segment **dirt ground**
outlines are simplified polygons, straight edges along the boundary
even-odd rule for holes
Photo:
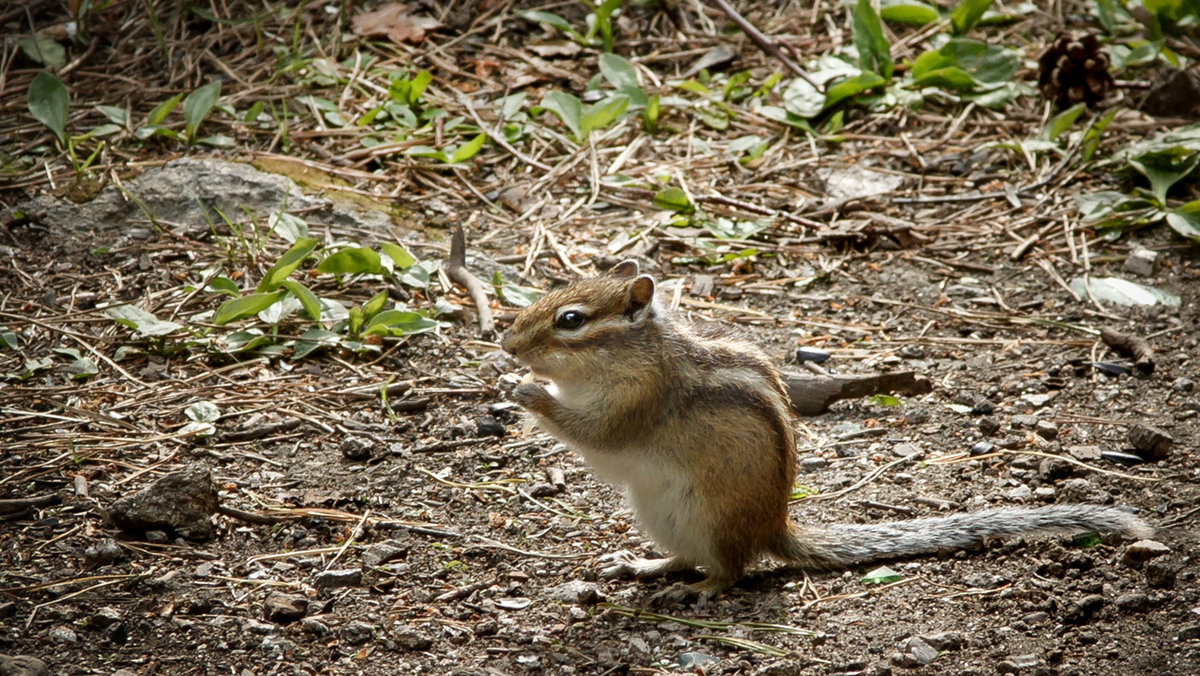
[[[837,375],[913,371],[934,383],[929,394],[843,400],[825,414],[795,420],[802,458],[792,518],[800,523],[873,522],[1006,505],[1081,502],[1129,506],[1156,527],[1155,545],[1067,538],[1020,539],[888,564],[898,577],[881,584],[865,578],[877,567],[809,574],[763,562],[749,578],[707,604],[655,605],[650,597],[689,574],[655,582],[599,578],[598,558],[624,549],[654,554],[617,489],[599,482],[577,456],[528,424],[506,395],[523,373],[479,327],[465,291],[437,274],[427,290],[398,289],[394,295],[425,309],[441,298],[465,308],[434,332],[385,340],[372,355],[334,350],[302,359],[209,352],[178,338],[138,341],[96,307],[125,301],[178,321],[215,307],[221,297],[194,291],[214,264],[257,280],[287,246],[272,239],[253,257],[236,253],[235,232],[206,224],[182,203],[153,223],[108,184],[92,207],[48,196],[68,192],[70,166],[57,165],[56,192],[31,173],[0,192],[8,218],[0,230],[0,325],[18,337],[18,347],[0,350],[0,500],[49,499],[0,513],[0,655],[32,655],[60,674],[875,674],[1176,675],[1200,673],[1200,593],[1196,521],[1200,516],[1200,249],[1160,225],[1107,241],[1081,225],[1069,196],[1119,182],[1100,170],[1064,172],[1029,194],[955,202],[904,203],[933,185],[955,194],[1030,183],[1040,175],[998,153],[970,159],[984,138],[1032,136],[1041,124],[1039,103],[1023,100],[1003,117],[953,108],[850,116],[838,142],[794,140],[762,166],[694,159],[677,134],[644,139],[632,128],[592,154],[567,155],[557,176],[532,175],[501,149],[465,169],[437,172],[407,157],[385,168],[391,224],[374,230],[324,201],[331,193],[307,186],[314,204],[301,210],[311,230],[330,240],[401,241],[423,259],[445,260],[449,225],[468,222],[468,267],[487,284],[498,269],[507,280],[542,289],[625,256],[637,257],[690,319],[725,323],[763,345],[788,372],[804,372],[794,353],[801,345],[831,353],[822,368]],[[750,255],[709,266],[702,232],[670,227],[649,199],[596,183],[591,172],[631,145],[630,162],[684,173],[696,191],[709,190],[797,215],[732,246]],[[127,534],[105,517],[114,504],[170,472],[199,467],[211,473],[221,505],[262,519],[216,514],[211,537],[191,541],[169,532]],[[1130,278],[1180,296],[1179,306],[1130,307],[1073,297],[1067,282],[1081,275]],[[900,180],[899,186],[860,201],[833,198],[829,172],[863,165]],[[1141,373],[1095,335],[1102,328],[1146,338],[1155,352],[1153,373]],[[1137,424],[1154,427],[1174,440],[1163,459],[1133,463],[1128,433]],[[146,181],[181,153],[162,152],[144,167],[108,156],[99,176]],[[1172,125],[1130,110],[1117,116],[1110,145]],[[322,293],[359,302],[390,286],[380,278],[343,286],[311,273]],[[210,401],[222,412],[210,437],[186,433],[189,405]],[[728,42],[759,75],[776,68],[751,42],[705,34],[701,46]],[[1159,254],[1150,276],[1132,276],[1124,262],[1140,246]],[[245,149],[185,153],[249,163],[256,155]],[[496,196],[513,188],[538,204],[516,212]],[[332,173],[341,165],[301,146],[294,153]],[[493,298],[501,332],[519,309]],[[4,105],[13,109],[28,80],[14,77]],[[91,358],[98,373],[76,379],[72,361]],[[353,189],[369,195],[380,182],[360,179]],[[950,168],[967,157],[968,174]]]

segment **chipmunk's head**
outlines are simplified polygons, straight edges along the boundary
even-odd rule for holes
[[[520,313],[502,340],[503,349],[531,368],[534,374],[558,382],[568,382],[597,375],[595,369],[614,365],[631,339],[645,326],[662,313],[655,300],[655,280],[648,275],[639,274],[638,264],[631,260],[616,265],[605,275],[579,281],[548,293]]]

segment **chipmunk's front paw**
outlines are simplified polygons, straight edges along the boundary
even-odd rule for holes
[[[515,402],[524,408],[532,410],[541,404],[553,399],[548,391],[543,385],[532,382],[526,382],[519,385],[513,390],[512,397]]]

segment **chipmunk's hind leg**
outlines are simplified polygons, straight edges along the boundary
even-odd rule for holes
[[[676,572],[694,569],[694,565],[678,556],[658,559],[647,559],[639,557],[628,551],[621,551],[601,559],[602,567],[600,571],[602,577],[609,579],[624,577],[634,577],[640,579],[647,579],[661,576]]]

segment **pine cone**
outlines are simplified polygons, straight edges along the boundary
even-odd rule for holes
[[[1101,50],[1098,39],[1090,34],[1077,40],[1065,34],[1060,34],[1039,58],[1039,88],[1044,98],[1055,102],[1061,108],[1066,108],[1082,101],[1091,107],[1103,100],[1114,85],[1114,80],[1108,71],[1109,59]]]

